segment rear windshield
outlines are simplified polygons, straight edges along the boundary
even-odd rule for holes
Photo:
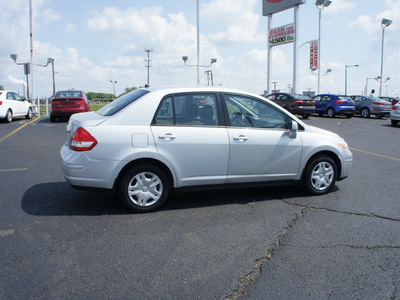
[[[121,110],[141,97],[149,92],[149,91],[139,89],[134,91],[133,91],[115,100],[97,111],[97,114],[104,116],[109,116],[113,115]]]
[[[345,100],[349,101],[353,100],[349,97],[345,96],[339,96],[338,98],[341,100]]]
[[[304,100],[310,100],[310,98],[306,96],[299,94],[294,94],[292,95],[295,99]]]
[[[55,97],[58,98],[80,98],[81,96],[81,92],[79,91],[61,91],[57,92]]]

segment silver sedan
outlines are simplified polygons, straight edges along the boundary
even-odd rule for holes
[[[73,186],[80,189],[93,188],[114,190],[125,205],[131,210],[137,212],[148,212],[158,209],[166,200],[171,189],[193,186],[220,185],[236,185],[250,183],[290,183],[301,184],[310,194],[317,195],[328,193],[335,184],[349,175],[352,162],[352,155],[345,141],[336,134],[306,124],[276,104],[257,95],[237,90],[222,88],[195,87],[188,88],[140,89],[123,96],[98,111],[73,115],[67,125],[68,139],[61,149],[62,167],[65,178]]]

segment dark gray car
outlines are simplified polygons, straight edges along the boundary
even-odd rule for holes
[[[308,118],[311,114],[315,112],[315,101],[311,100],[309,97],[299,94],[278,93],[274,93],[267,96],[268,99],[273,101],[277,104],[281,106],[293,114],[297,114],[301,115],[304,119]]]
[[[384,116],[389,116],[391,109],[391,102],[373,96],[359,95],[353,95],[349,97],[354,101],[356,113],[360,114],[364,118],[368,118],[372,115],[374,115],[378,118],[382,118]]]

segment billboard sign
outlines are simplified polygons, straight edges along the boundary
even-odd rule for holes
[[[291,23],[293,24],[290,24],[274,28],[269,31],[268,40],[269,47],[280,45],[288,43],[294,42],[295,38],[295,23]]]
[[[319,46],[319,39],[310,41],[310,70],[313,70],[318,69],[318,64]]]
[[[262,0],[262,2],[263,16],[267,16],[284,10],[289,9],[297,5],[303,4],[307,1],[305,0]]]

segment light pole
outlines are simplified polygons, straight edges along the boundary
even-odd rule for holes
[[[25,63],[21,63],[17,62],[17,54],[10,54],[10,58],[18,65],[23,65],[24,67],[24,73],[26,76],[27,93],[27,97],[28,101],[30,99],[29,86],[29,80],[28,76],[30,73],[30,63],[26,62]]]
[[[381,22],[382,32],[382,40],[381,57],[381,63],[380,84],[379,93],[379,97],[381,96],[382,88],[383,70],[383,62],[384,44],[384,36],[385,28],[390,26],[393,21],[388,19],[383,18]]]
[[[147,52],[147,59],[144,60],[147,62],[146,69],[147,67],[147,86],[150,86],[149,81],[149,68],[151,67],[150,64],[151,60],[150,59],[150,52],[153,52],[153,49],[145,49],[145,52]],[[115,95],[115,92],[114,93]]]
[[[118,81],[114,81],[110,80],[110,83],[113,84],[113,93],[114,97],[116,97],[115,92],[115,86],[117,82]]]
[[[195,65],[191,65],[187,64],[188,58],[188,56],[182,56],[182,60],[183,60],[185,65],[191,67],[197,67],[198,71],[200,67],[211,67],[211,65],[217,62],[217,59],[215,58],[211,58],[211,61],[209,65],[199,65],[198,63]],[[197,85],[199,85],[200,81],[199,82],[199,78],[198,76]]]
[[[319,21],[318,40],[318,95],[320,92],[320,73],[321,49],[321,20],[322,10],[330,5],[332,1],[328,0],[316,0],[315,4],[317,8],[319,11]]]
[[[345,65],[345,95],[347,95],[347,68],[350,67],[357,67],[360,65]]]
[[[368,93],[368,80],[371,79],[373,79],[378,80],[382,77],[378,76],[374,78],[366,78],[366,84],[364,94],[367,95]]]

